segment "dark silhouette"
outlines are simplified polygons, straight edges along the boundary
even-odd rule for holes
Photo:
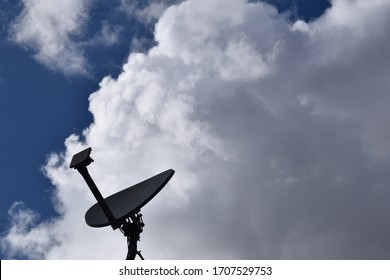
[[[85,220],[88,225],[92,227],[102,227],[110,225],[114,230],[118,228],[127,238],[128,253],[126,259],[135,259],[136,254],[142,259],[144,259],[139,251],[137,251],[137,243],[140,238],[140,234],[143,230],[144,224],[142,219],[141,208],[153,198],[168,182],[174,174],[174,170],[170,169],[163,172],[137,184],[114,194],[104,199],[90,175],[88,171],[87,166],[94,161],[90,156],[92,149],[88,148],[74,155],[70,164],[70,168],[75,168],[82,176],[91,190],[97,201],[85,214]]]

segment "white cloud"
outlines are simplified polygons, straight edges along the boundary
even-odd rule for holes
[[[10,38],[17,43],[32,50],[35,59],[50,69],[62,72],[66,74],[87,74],[88,70],[88,64],[85,58],[81,47],[78,45],[77,38],[81,33],[87,17],[88,4],[89,0],[73,0],[67,1],[55,0],[51,1],[39,0],[23,0],[23,9],[20,15],[13,23],[9,30]]]
[[[100,31],[96,34],[95,35],[89,43],[89,44],[93,45],[97,45],[104,46],[108,47],[119,43],[120,39],[120,36],[122,29],[120,26],[111,26],[107,21],[103,21],[101,25],[101,27]]]
[[[33,258],[44,258],[48,251],[59,242],[59,236],[55,235],[56,230],[51,225],[50,221],[44,222],[37,226],[36,223],[39,218],[39,216],[28,208],[21,202],[15,202],[8,211],[8,213],[11,218],[11,229],[6,237],[4,238],[0,248],[8,253],[9,257],[16,257],[14,256]]]
[[[130,0],[120,0],[121,3],[119,9],[131,17],[136,17],[142,22],[148,24],[156,21],[163,13],[167,8],[175,2],[180,2],[183,0],[172,0],[168,1],[154,0],[148,1],[144,7],[138,7],[137,2]],[[139,2],[143,4],[145,3]]]
[[[92,146],[94,162],[89,170],[105,196],[168,168],[176,169],[176,173],[168,185],[143,210],[146,225],[140,244],[144,256],[150,259],[243,258],[305,258],[388,258],[390,225],[388,219],[390,194],[388,189],[390,160],[388,149],[390,134],[388,127],[389,114],[386,107],[390,85],[386,78],[390,65],[385,58],[389,55],[390,36],[388,32],[390,1],[336,0],[325,15],[313,22],[292,24],[272,7],[262,3],[247,3],[243,0],[225,1],[189,0],[166,10],[159,20],[154,35],[159,44],[146,54],[132,53],[118,78],[106,77],[100,84],[100,89],[90,96],[90,108],[95,120],[84,132],[85,142],[73,135],[66,140],[66,149],[63,155],[53,155],[45,168],[46,174],[57,188],[56,203],[63,216],[57,221],[31,228],[25,235],[39,228],[49,237],[54,232],[62,232],[62,243],[51,246],[41,253],[48,258],[109,258],[124,259],[126,245],[122,235],[108,228],[99,230],[88,228],[83,221],[83,214],[95,201],[79,175],[67,167],[72,155],[88,146]],[[7,243],[11,253],[20,249],[18,239]],[[30,241],[37,246],[46,242],[37,238]],[[346,8],[355,17],[345,16]]]

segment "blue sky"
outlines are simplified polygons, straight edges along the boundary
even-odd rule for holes
[[[61,151],[64,147],[63,143],[65,138],[73,133],[80,133],[92,121],[92,117],[88,110],[88,95],[98,88],[99,81],[106,75],[117,75],[131,48],[131,39],[140,36],[150,39],[151,35],[146,27],[122,13],[114,12],[120,2],[107,4],[102,1],[96,1],[91,9],[81,41],[88,41],[100,30],[103,21],[110,21],[120,25],[122,38],[113,45],[108,47],[98,45],[87,47],[83,50],[90,65],[90,72],[86,75],[77,73],[65,74],[60,70],[53,70],[33,58],[34,50],[28,45],[18,44],[11,39],[12,33],[9,28],[20,14],[23,6],[22,1],[1,1],[2,10],[6,13],[2,18],[1,47],[1,64],[0,68],[1,76],[1,126],[5,129],[1,142],[4,149],[3,154],[7,159],[3,166],[3,188],[1,205],[1,223],[3,231],[7,218],[5,214],[14,201],[24,201],[27,205],[41,214],[44,220],[46,216],[55,215],[50,199],[52,188],[50,182],[42,175],[41,168],[46,160],[49,153]]]
[[[376,54],[384,52],[387,41],[382,42],[384,20],[371,20],[374,11],[387,9],[389,5],[382,1],[366,8],[361,0],[353,4],[343,0],[338,0],[332,11],[324,16],[329,1],[285,0],[266,1],[270,5],[235,0],[229,3],[239,9],[236,15],[219,0],[212,3],[188,1],[163,13],[170,6],[181,1],[70,1],[63,13],[69,12],[71,20],[60,17],[55,7],[46,8],[45,1],[0,1],[1,12],[0,73],[0,121],[3,132],[0,143],[3,148],[1,170],[0,231],[8,244],[2,248],[1,258],[94,258],[87,251],[66,251],[54,238],[78,212],[81,220],[92,199],[79,175],[65,169],[70,155],[85,146],[92,146],[96,161],[95,177],[106,195],[127,186],[129,178],[135,182],[163,169],[174,168],[177,172],[170,190],[149,210],[152,224],[160,219],[158,206],[169,204],[166,214],[184,213],[168,224],[192,218],[195,225],[202,225],[194,212],[200,199],[214,196],[215,188],[204,188],[205,183],[211,186],[227,185],[216,199],[209,202],[201,212],[226,208],[226,216],[219,210],[211,220],[204,221],[204,229],[214,228],[213,219],[222,221],[212,232],[208,250],[186,255],[203,231],[183,231],[183,236],[169,239],[170,249],[152,250],[157,234],[145,236],[145,246],[153,258],[385,258],[390,254],[367,240],[377,236],[366,227],[383,225],[386,200],[389,196],[385,169],[390,165],[386,150],[387,133],[382,130],[389,116],[384,108],[379,108],[376,115],[362,116],[379,104],[385,104],[388,85],[377,81],[388,67]],[[272,206],[255,202],[243,214],[250,223],[238,222],[249,231],[242,233],[248,241],[226,249],[236,232],[221,239],[213,238],[231,229],[235,205],[263,194]],[[58,17],[58,26],[37,25],[27,20],[41,9],[45,15]],[[91,236],[96,232],[84,227],[75,220],[75,231],[87,231]],[[367,218],[364,231],[358,224],[357,212]],[[173,115],[154,113],[160,105]],[[273,239],[256,251],[252,244],[264,244],[270,235]],[[79,241],[66,231],[75,249]],[[380,235],[377,240],[387,248],[389,242]],[[228,46],[224,55],[218,52],[219,44]],[[141,96],[131,105],[124,105],[137,94]],[[123,174],[126,165],[137,174]],[[374,72],[376,79],[367,77],[365,70]],[[349,9],[355,11],[356,19],[344,12]],[[359,232],[355,239],[346,239],[352,232]],[[257,193],[256,182],[266,187]],[[381,229],[383,234],[390,232],[388,224]],[[340,43],[340,38],[347,40],[343,47],[332,43]],[[378,36],[367,33],[377,27]],[[33,238],[35,232],[40,233],[43,240]],[[14,228],[16,240],[8,239]],[[96,258],[105,258],[103,248]],[[374,179],[375,187],[365,183]],[[244,92],[243,96],[237,97],[234,92]],[[369,98],[365,93],[369,91],[375,92]],[[18,225],[17,219],[27,222]]]

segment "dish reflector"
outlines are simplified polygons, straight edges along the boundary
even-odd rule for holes
[[[148,179],[114,194],[104,199],[107,205],[113,214],[115,219],[120,224],[125,222],[126,218],[128,218],[132,215],[138,213],[142,207],[152,199],[168,182],[174,174],[174,170],[169,169]],[[104,227],[111,224],[98,203],[96,203],[85,213],[85,220],[88,225],[92,227]]]

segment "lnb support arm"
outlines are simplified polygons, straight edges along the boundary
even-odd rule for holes
[[[75,168],[81,174],[97,201],[102,210],[108,219],[112,228],[114,230],[120,227],[120,225],[114,216],[112,212],[108,206],[100,192],[89,173],[87,167],[93,160],[90,156],[92,148],[88,148],[84,150],[73,156],[70,166],[70,168]]]

